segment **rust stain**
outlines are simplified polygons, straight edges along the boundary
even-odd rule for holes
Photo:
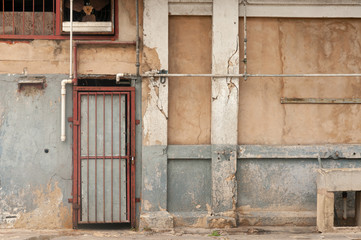
[[[19,219],[15,222],[14,227],[16,228],[39,229],[49,229],[68,228],[72,227],[71,211],[69,207],[64,206],[62,202],[63,198],[63,195],[59,187],[57,181],[53,184],[49,183],[46,189],[40,188],[33,191],[34,203],[37,207],[33,210],[29,212],[25,212],[21,214]]]

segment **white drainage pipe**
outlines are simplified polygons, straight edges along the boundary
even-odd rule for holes
[[[73,44],[73,0],[70,0],[70,50],[69,73],[69,79],[65,79],[61,81],[61,141],[65,141],[66,139],[66,115],[65,117],[66,109],[66,84],[70,84],[74,81],[72,81],[73,67],[73,50],[72,52]]]

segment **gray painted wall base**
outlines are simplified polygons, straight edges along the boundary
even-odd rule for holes
[[[158,211],[156,212],[152,212],[144,213],[140,215],[140,220],[139,229],[142,230],[169,230],[173,228],[174,227],[173,220],[173,216],[168,213],[170,212],[164,211]]]
[[[143,163],[142,170],[143,175],[142,188],[142,212],[150,212],[165,211],[167,208],[167,150],[166,152],[167,146],[157,145],[155,146],[143,146],[143,150],[142,153],[143,157],[142,162]]]
[[[238,225],[243,226],[282,226],[286,225],[299,226],[316,226],[316,211],[276,211],[264,210],[261,211],[238,212]]]

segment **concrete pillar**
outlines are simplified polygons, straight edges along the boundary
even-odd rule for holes
[[[212,206],[213,216],[208,219],[208,227],[232,227],[236,226],[236,213],[235,215],[237,192],[236,172],[237,160],[237,138],[239,86],[239,79],[235,78],[212,78],[212,108],[211,131],[212,157]],[[212,58],[212,74],[239,74],[239,47],[238,26],[239,18],[238,14],[239,0],[213,0],[213,17]]]
[[[356,191],[355,194],[355,216],[356,226],[361,226],[361,191]]]
[[[317,192],[317,230],[320,232],[332,231],[332,230],[334,226],[334,193],[328,191],[324,189],[318,189]]]
[[[147,96],[144,108],[143,125],[142,173],[142,187],[141,206],[140,229],[146,228],[150,228],[154,229],[158,228],[165,229],[173,227],[173,218],[167,211],[167,133],[168,111],[168,81],[161,82],[159,78],[153,79],[143,79],[143,91],[147,90]],[[143,53],[143,66],[146,66],[152,70],[168,69],[168,1],[160,0],[148,0],[144,2],[144,19],[143,40],[144,44]]]

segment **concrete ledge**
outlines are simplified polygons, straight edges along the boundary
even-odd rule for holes
[[[236,220],[237,219],[233,217],[221,216],[211,216],[207,217],[207,227],[210,228],[233,228],[237,226]]]
[[[139,229],[142,230],[150,230],[148,229],[155,230],[172,230],[174,226],[173,220],[173,216],[168,213],[170,212],[164,211],[159,211],[155,212],[150,212],[141,214],[140,217]]]

